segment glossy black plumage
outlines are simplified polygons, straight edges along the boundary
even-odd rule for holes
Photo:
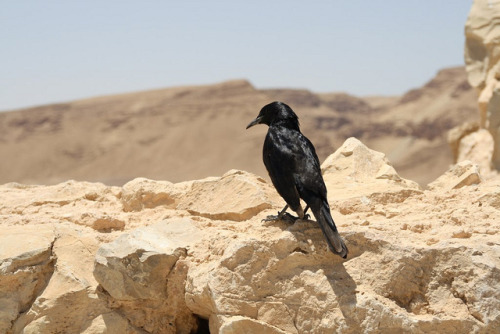
[[[300,219],[305,217],[300,202],[301,197],[311,209],[325,236],[331,251],[345,258],[347,256],[348,250],[338,232],[331,215],[327,199],[327,190],[321,172],[319,160],[312,144],[300,131],[298,118],[289,106],[281,102],[273,102],[263,107],[256,119],[249,124],[246,129],[257,124],[267,124],[269,128],[263,145],[263,160],[273,184],[288,206],[298,214]]]

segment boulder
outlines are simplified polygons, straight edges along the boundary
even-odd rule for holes
[[[5,333],[10,329],[20,313],[27,312],[30,308],[37,297],[43,290],[49,281],[54,269],[54,258],[52,249],[55,237],[52,233],[42,233],[35,235],[17,228],[3,229],[0,239],[0,306],[0,332]]]
[[[102,245],[97,252],[94,271],[94,276],[101,286],[112,309],[119,310],[134,326],[143,328],[152,333],[169,333],[188,332],[197,326],[196,318],[192,314],[185,306],[184,297],[184,282],[187,269],[187,264],[180,259],[185,258],[190,247],[195,244],[203,236],[193,220],[185,218],[162,221],[153,225],[137,229],[122,235],[113,242]]]
[[[53,243],[52,251],[55,263],[53,271],[42,292],[37,296],[29,310],[21,314],[12,327],[14,333],[55,333],[59,332],[72,333],[79,333],[86,327],[86,323],[102,313],[109,312],[104,302],[97,297],[96,290],[97,284],[91,273],[98,244],[94,238],[83,235],[79,235],[73,231],[61,229],[60,234]]]
[[[452,167],[444,174],[434,181],[427,186],[431,190],[439,188],[447,190],[456,189],[466,186],[477,184],[481,183],[481,176],[479,170],[479,166],[475,164],[468,160],[460,162]]]
[[[231,170],[219,178],[211,178],[193,182],[191,188],[182,198],[179,202],[178,209],[184,209],[188,211],[193,215],[205,217],[217,220],[223,220],[242,221],[247,220],[265,210],[271,208],[274,202],[275,190],[263,179],[253,174],[247,172],[236,170]]]
[[[467,122],[462,124],[455,127],[448,131],[447,136],[447,140],[453,155],[454,163],[458,162],[460,145],[460,141],[466,136],[470,134],[479,130],[480,128],[479,123],[475,122]]]
[[[468,160],[474,163],[478,164],[480,170],[483,175],[488,174],[492,169],[492,161],[494,145],[493,139],[488,131],[484,129],[479,129],[479,130],[471,133],[463,137],[459,142],[457,162]]]
[[[145,208],[154,208],[160,206],[172,209],[188,211],[190,214],[214,219],[240,221],[246,220],[266,209],[270,208],[273,201],[274,191],[262,178],[247,172],[232,169],[221,177],[210,177],[205,179],[174,184],[166,181],[156,181],[140,178],[134,180],[124,185],[121,197],[124,212],[139,211]]]
[[[321,166],[328,193],[328,199],[331,206],[341,212],[346,213],[360,210],[360,206],[365,207],[365,210],[375,210],[375,205],[391,203],[400,203],[412,196],[416,196],[422,193],[420,187],[416,182],[400,177],[384,154],[370,149],[356,138],[348,138],[338,150],[328,157]]]
[[[348,233],[344,235],[351,252],[347,262],[316,245],[322,234],[316,227],[304,221],[265,239],[250,238],[233,241],[220,258],[199,265],[188,272],[186,291],[186,301],[189,308],[210,321],[211,333],[311,333],[422,332],[426,331],[468,333],[487,328],[492,329],[500,324],[500,295],[495,286],[500,273],[496,268],[499,263],[497,258],[498,246],[467,246],[444,241],[430,247],[424,244],[409,247],[405,237],[394,235],[385,241],[376,233]]]

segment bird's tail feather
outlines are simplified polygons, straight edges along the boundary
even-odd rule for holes
[[[314,210],[313,213],[316,219],[319,224],[326,239],[330,249],[333,253],[337,254],[343,258],[347,258],[348,250],[344,242],[338,232],[335,224],[331,216],[329,208],[328,203],[323,203],[318,210]]]

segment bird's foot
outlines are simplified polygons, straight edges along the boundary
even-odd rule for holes
[[[297,220],[301,218],[294,216],[289,213],[285,212],[286,213],[275,215],[270,215],[261,221],[264,222],[268,222],[280,220],[290,224],[296,223],[294,222]]]

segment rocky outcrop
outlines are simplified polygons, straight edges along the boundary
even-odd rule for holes
[[[116,315],[123,314],[135,328],[140,328],[151,333],[189,333],[198,326],[197,319],[186,305],[184,297],[184,287],[188,268],[188,264],[185,260],[188,250],[195,245],[203,237],[202,232],[191,219],[184,218],[166,220],[153,225],[137,229],[122,235],[111,243],[105,244],[98,250],[95,261],[94,276],[101,286],[103,291],[103,297]]]
[[[53,244],[55,238],[52,233],[30,233],[21,229],[11,230],[9,229],[7,234],[4,230],[0,236],[0,303],[2,307],[0,310],[0,332],[4,333],[12,327],[12,323],[18,318],[20,314],[29,310],[35,299],[46,287],[54,270]]]
[[[500,170],[500,61],[498,57],[500,50],[500,5],[497,1],[481,0],[475,0],[472,6],[465,28],[466,43],[465,44],[465,56],[466,68],[468,72],[469,83],[477,90],[479,95],[478,102],[480,114],[480,121],[481,127],[487,129],[490,133],[494,142],[494,147],[492,161],[495,168]]]
[[[443,188],[448,189],[456,189],[472,185],[481,183],[481,177],[478,164],[474,164],[470,161],[464,160],[454,166],[444,174],[440,177],[428,185],[429,189]]]
[[[500,178],[482,178],[476,164],[464,163],[453,167],[426,190],[400,176],[383,154],[369,149],[357,139],[350,138],[322,164],[333,217],[350,250],[346,261],[329,252],[321,231],[314,221],[300,220],[291,225],[281,221],[267,222],[262,219],[282,208],[283,202],[269,183],[250,173],[233,170],[220,177],[177,183],[136,178],[122,187],[108,187],[101,184],[71,181],[53,186],[27,186],[12,184],[0,186],[0,288],[0,329],[8,333],[188,333],[194,332],[226,333],[427,333],[431,332],[480,333],[495,332],[500,326],[500,257],[499,231],[500,227]]]

